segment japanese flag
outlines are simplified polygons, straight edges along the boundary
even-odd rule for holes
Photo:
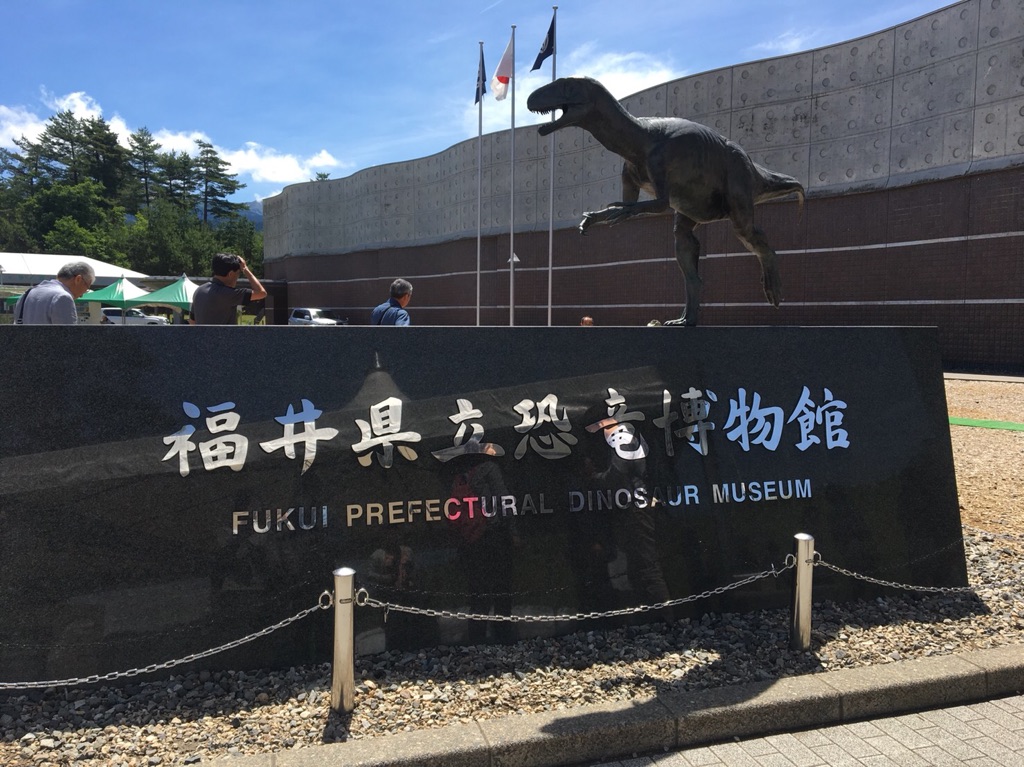
[[[507,95],[510,81],[513,76],[514,70],[514,38],[511,38],[498,65],[494,75],[491,81],[492,92],[495,99],[499,101],[505,99]]]

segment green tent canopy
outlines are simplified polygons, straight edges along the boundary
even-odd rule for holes
[[[124,277],[120,277],[117,281],[101,289],[89,291],[76,300],[82,303],[96,302],[113,306],[124,307],[128,305],[130,300],[149,295],[147,291],[130,282]],[[3,300],[6,306],[13,307],[20,298],[21,294],[6,297]]]
[[[133,298],[126,301],[126,306],[153,305],[168,306],[183,310],[189,310],[192,302],[192,296],[198,286],[183,273],[180,279],[171,284],[140,297]]]
[[[77,300],[82,303],[91,302],[97,302],[122,307],[129,305],[129,300],[148,295],[147,291],[129,282],[126,278],[122,277],[107,287],[87,292]]]

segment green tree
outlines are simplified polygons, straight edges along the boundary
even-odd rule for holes
[[[104,197],[111,205],[124,203],[132,169],[128,162],[128,153],[120,144],[116,135],[102,118],[90,118],[80,122],[84,138],[82,157],[83,168],[88,177],[100,183],[104,189]]]
[[[185,257],[189,262],[188,273],[196,275],[205,275],[210,273],[210,267],[213,255],[218,251],[218,242],[214,233],[208,226],[195,222],[193,226],[188,226],[182,233],[181,241],[182,251]]]
[[[157,175],[160,185],[161,197],[182,209],[191,212],[195,210],[198,200],[196,193],[198,182],[198,176],[195,166],[194,160],[188,153],[172,150],[166,153],[157,153]]]
[[[75,185],[84,179],[83,164],[85,145],[85,134],[82,122],[69,110],[62,110],[48,120],[39,141],[40,149],[41,169],[55,181],[63,182]]]
[[[0,251],[13,252],[39,252],[40,244],[25,226],[23,217],[19,216],[19,207],[21,203],[30,198],[36,189],[40,187],[41,181],[37,171],[38,155],[34,145],[22,138],[14,140],[15,145],[22,153],[0,148]]]
[[[14,146],[21,152],[0,148],[0,190],[11,193],[13,199],[20,200],[28,198],[36,191],[50,182],[43,162],[40,145],[32,142],[24,137],[13,139]]]
[[[146,127],[142,127],[131,134],[128,139],[130,148],[128,161],[133,170],[139,196],[135,206],[129,210],[148,209],[155,199],[157,185],[158,167],[158,160],[160,144],[156,142],[151,133]]]
[[[57,184],[41,190],[17,206],[16,217],[30,235],[41,245],[46,235],[56,226],[56,222],[66,217],[72,219],[85,229],[99,228],[105,221],[105,201],[102,196],[103,187],[95,181],[85,180],[78,184]]]
[[[236,175],[228,173],[229,164],[221,158],[212,145],[202,140],[195,140],[200,153],[195,164],[198,172],[199,188],[200,216],[203,224],[209,224],[211,217],[222,219],[230,218],[244,208],[242,204],[230,202],[228,198],[246,186],[238,181]]]
[[[51,253],[86,256],[94,258],[102,258],[104,254],[101,246],[95,233],[91,230],[83,227],[73,218],[68,215],[57,220],[52,228],[43,236],[44,252]]]
[[[241,216],[236,216],[220,224],[215,230],[220,250],[237,254],[243,257],[250,268],[258,276],[262,276],[263,254],[263,234],[257,230],[253,222]]]

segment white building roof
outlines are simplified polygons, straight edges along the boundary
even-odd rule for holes
[[[90,264],[95,271],[97,288],[112,283],[122,276],[130,278],[143,278],[148,276],[143,273],[83,256],[70,255],[13,253],[0,252],[0,281],[4,285],[33,285],[45,279],[53,278],[64,264],[75,261],[83,261]]]

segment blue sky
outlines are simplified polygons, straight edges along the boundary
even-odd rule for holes
[[[80,116],[102,116],[122,136],[146,126],[166,149],[194,151],[195,137],[211,142],[246,186],[236,200],[261,199],[323,171],[338,179],[365,167],[429,156],[478,134],[478,114],[474,99],[480,40],[483,44],[489,81],[516,25],[516,127],[541,121],[524,109],[528,93],[551,78],[551,59],[538,72],[529,72],[550,23],[553,5],[519,0],[280,0],[21,0],[3,4],[5,34],[0,56],[0,146],[13,148],[13,137],[35,137],[56,110],[71,109]],[[557,74],[595,76],[620,98],[668,80],[713,69],[830,45],[896,25],[949,5],[938,0],[665,0],[562,0],[557,9]],[[509,128],[512,99],[496,102],[488,92],[484,102],[484,133]]]

